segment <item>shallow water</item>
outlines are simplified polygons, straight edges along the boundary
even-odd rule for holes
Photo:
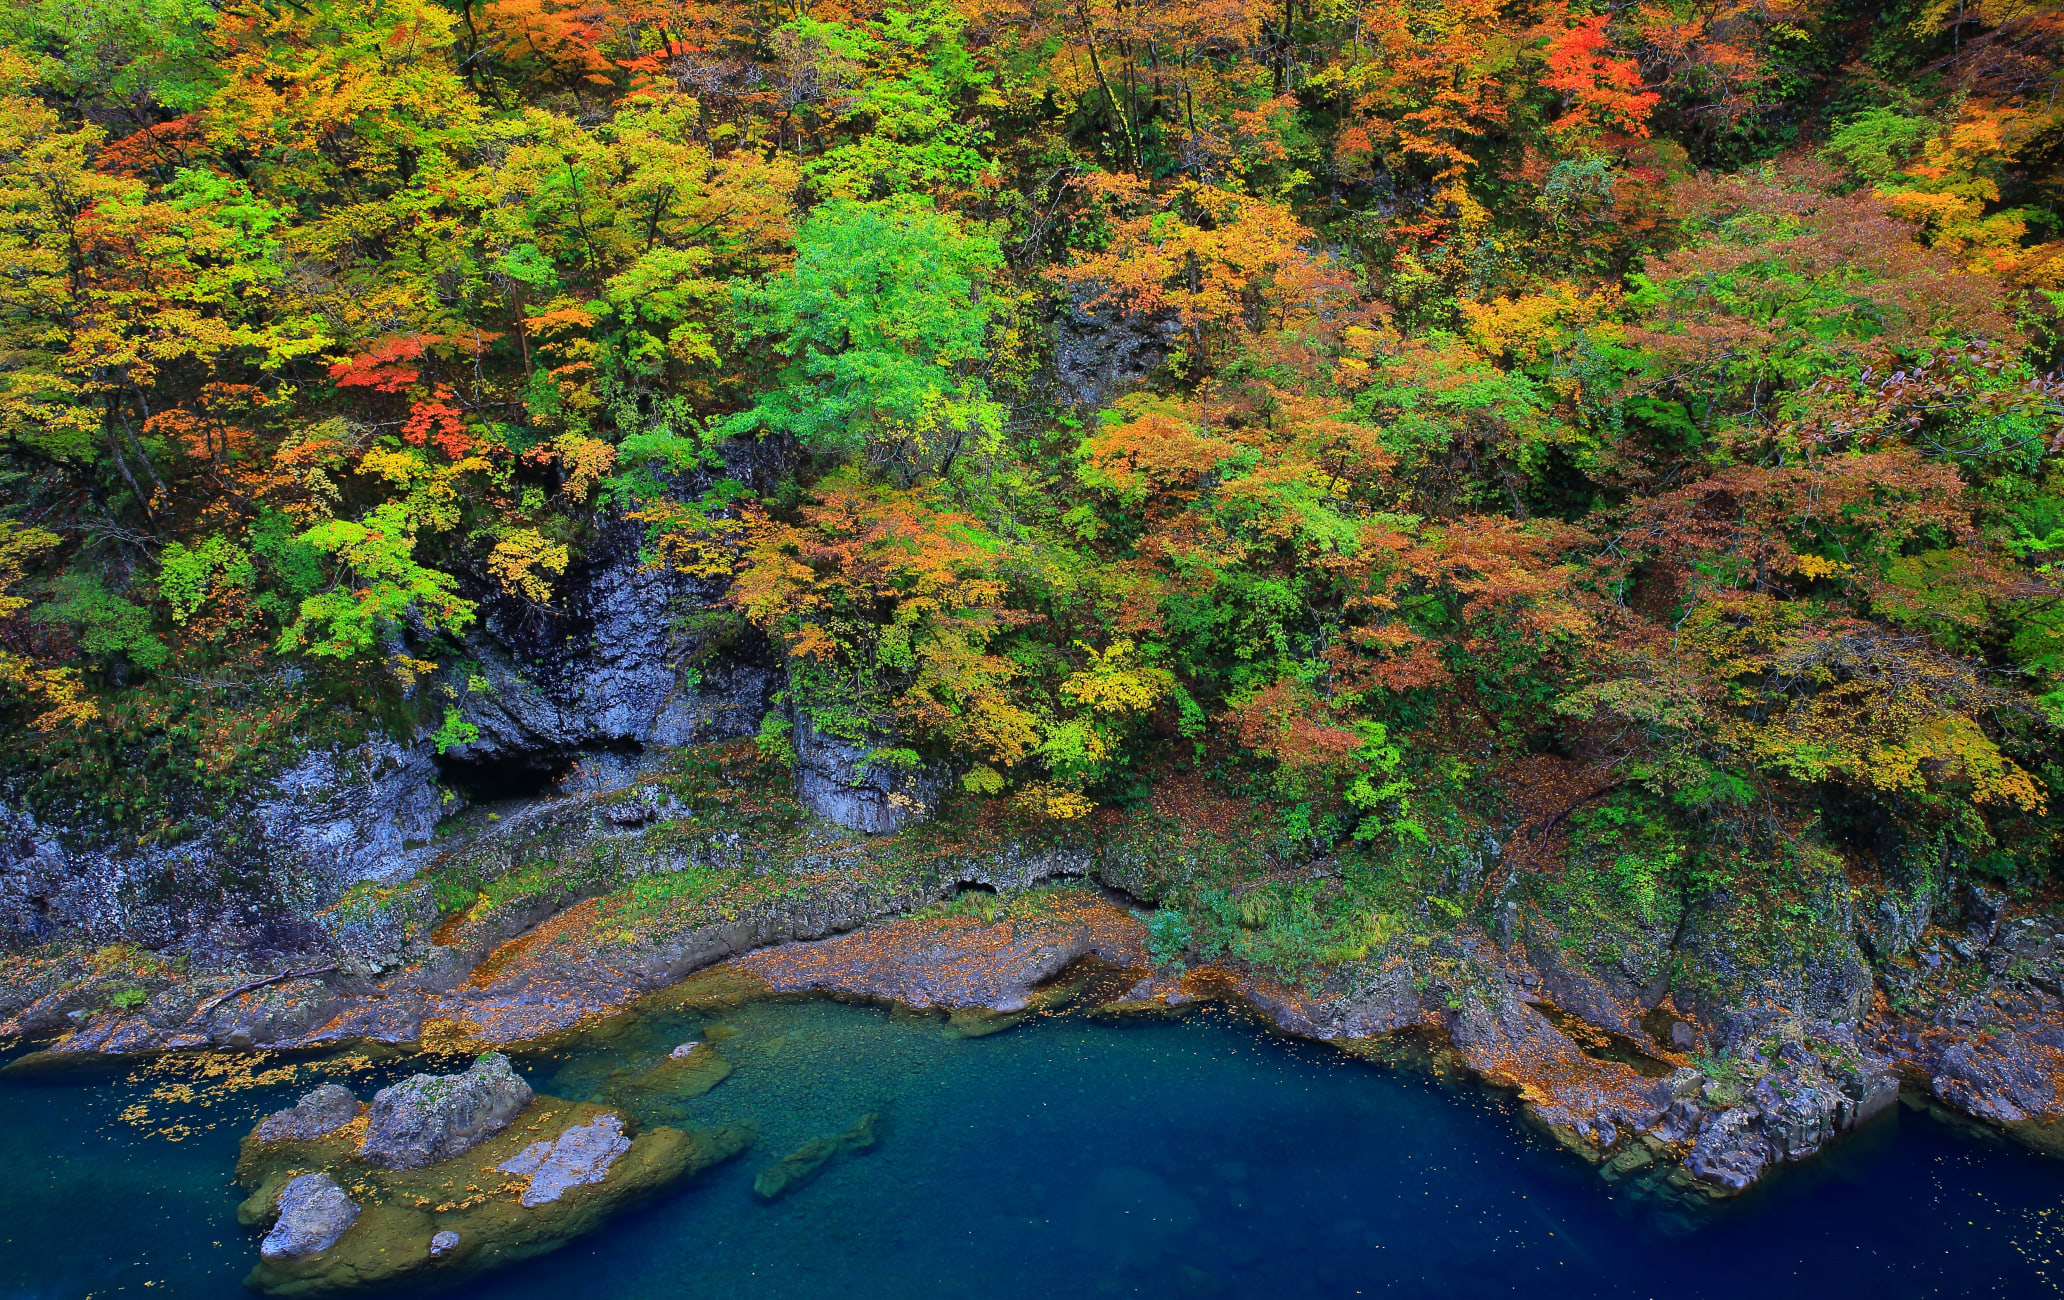
[[[752,1123],[761,1137],[745,1155],[560,1251],[450,1294],[464,1298],[799,1297],[1353,1296],[1792,1296],[2047,1295],[2064,1275],[2064,1164],[1969,1139],[1912,1112],[1885,1121],[1688,1233],[1534,1135],[1505,1101],[1476,1086],[1272,1036],[1238,1013],[1212,1010],[1178,1023],[1115,1026],[1071,1016],[1042,1018],[987,1039],[949,1039],[936,1020],[829,1002],[751,1004],[713,1016],[657,1011],[561,1054],[517,1060],[540,1092],[588,1097],[612,1068],[643,1067],[706,1027],[738,1069],[728,1081],[688,1106],[688,1123]],[[293,1062],[280,1075],[193,1080],[191,1059],[129,1074],[0,1080],[0,1296],[239,1295],[256,1238],[236,1226],[230,1174],[240,1133],[328,1072],[342,1074],[361,1094],[422,1062]],[[882,1142],[769,1206],[751,1195],[753,1174],[811,1138],[844,1129],[869,1110],[883,1113]]]

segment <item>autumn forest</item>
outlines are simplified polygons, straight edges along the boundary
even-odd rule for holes
[[[175,843],[205,811],[312,746],[377,731],[464,753],[478,627],[552,627],[603,526],[635,523],[645,561],[700,585],[698,654],[761,642],[784,674],[755,752],[791,762],[799,727],[867,748],[870,766],[946,773],[949,804],[1020,827],[1086,824],[1183,781],[1259,809],[1281,854],[1382,864],[1441,852],[1494,799],[1520,800],[1590,844],[1623,904],[1810,850],[1868,870],[1897,853],[2015,890],[2043,890],[2064,862],[2064,172],[2064,10],[2049,0],[1811,4],[1790,0],[1156,0],[128,0],[15,0],[0,20],[0,763],[28,805],[135,843]],[[1291,938],[1356,950],[1352,897]],[[1143,361],[1117,381],[1112,339]]]

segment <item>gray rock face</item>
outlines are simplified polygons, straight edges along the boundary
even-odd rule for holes
[[[377,975],[404,963],[413,944],[436,927],[438,916],[434,892],[426,881],[416,880],[373,893],[363,892],[349,895],[317,913],[317,920],[325,933],[329,950],[354,974]]]
[[[1913,951],[1929,924],[1932,916],[1932,895],[1924,889],[1907,898],[1890,891],[1878,899],[1875,908],[1863,911],[1859,919],[1859,935],[1870,952],[1881,961],[1890,961]]]
[[[1967,1113],[1996,1124],[2012,1125],[2055,1114],[2060,1108],[2056,1085],[2044,1061],[2017,1038],[2004,1036],[1990,1044],[1956,1043],[1943,1052],[1930,1086],[1936,1096]]]
[[[1646,1035],[1639,1017],[1662,1000],[1668,984],[1672,936],[1670,925],[1643,928],[1626,922],[1615,928],[1618,961],[1589,963],[1571,950],[1545,916],[1534,913],[1525,916],[1522,942],[1524,951],[1541,980],[1540,992],[1563,1011],[1638,1040]]]
[[[1096,411],[1136,388],[1164,362],[1182,331],[1175,313],[1129,314],[1115,301],[1097,301],[1097,291],[1090,285],[1075,286],[1069,302],[1054,324],[1052,373],[1056,396],[1063,404],[1085,411]]]
[[[1838,1079],[1823,1073],[1824,1064],[1792,1043],[1778,1055],[1783,1064],[1774,1072],[1757,1079],[1738,1100],[1692,1069],[1678,1070],[1666,1086],[1674,1101],[1656,1135],[1672,1142],[1697,1127],[1697,1142],[1684,1163],[1687,1172],[1722,1193],[1744,1190],[1772,1167],[1807,1159],[1837,1137],[1888,1109],[1896,1101],[1898,1084],[1893,1074],[1872,1068],[1855,1069]],[[1702,1120],[1698,1099],[1708,1099],[1721,1113]]]
[[[505,1129],[532,1100],[532,1091],[500,1053],[481,1056],[464,1074],[441,1076],[419,1074],[375,1093],[366,1140],[360,1150],[366,1159],[395,1170],[416,1169],[456,1156]]]
[[[1761,1124],[1771,1159],[1775,1162],[1797,1161],[1815,1152],[1834,1135],[1848,1108],[1844,1097],[1831,1087],[1812,1083],[1791,1085],[1765,1080],[1752,1095],[1761,1113]]]
[[[947,790],[948,773],[932,767],[909,772],[866,760],[875,749],[895,746],[893,738],[883,738],[877,745],[861,745],[826,735],[812,726],[805,714],[796,719],[793,736],[796,753],[796,781],[799,801],[810,811],[847,828],[873,834],[892,833],[929,816]]]
[[[622,1119],[613,1113],[600,1115],[587,1124],[569,1127],[554,1140],[535,1142],[498,1167],[497,1171],[530,1178],[520,1202],[524,1207],[532,1207],[556,1201],[573,1187],[601,1183],[616,1160],[630,1149],[630,1140],[624,1136]]]
[[[490,609],[483,631],[468,644],[482,667],[485,690],[469,690],[458,705],[464,718],[480,729],[479,739],[451,750],[448,757],[464,762],[562,759],[584,749],[688,744],[752,734],[764,714],[775,683],[773,669],[749,651],[711,655],[697,674],[683,678],[675,666],[696,653],[710,633],[677,626],[678,616],[707,605],[719,594],[661,566],[649,566],[641,559],[642,529],[636,522],[614,521],[602,526],[586,567],[569,576],[562,622],[542,629],[530,625],[533,614]]]
[[[323,1084],[301,1097],[293,1107],[280,1110],[265,1118],[257,1128],[257,1137],[263,1141],[311,1140],[335,1131],[357,1117],[358,1101],[349,1089],[336,1084]]]
[[[328,904],[352,885],[367,880],[385,881],[412,874],[420,864],[442,810],[433,758],[427,749],[408,749],[381,735],[351,748],[312,753],[276,777],[269,793],[253,810],[266,846],[291,869],[282,873],[281,888],[291,902],[309,911]]]
[[[444,804],[438,758],[430,747],[375,737],[357,745],[308,754],[234,807],[194,812],[189,840],[168,846],[99,839],[98,828],[43,823],[0,793],[0,946],[23,949],[67,935],[93,945],[119,941],[188,952],[207,964],[243,970],[327,950],[343,955],[356,974],[376,974],[390,967],[423,918],[411,907],[343,917],[328,910],[357,883],[402,881],[423,866]],[[570,576],[565,618],[540,628],[533,610],[494,610],[473,643],[487,687],[464,694],[460,712],[480,730],[480,740],[449,752],[451,760],[527,764],[555,771],[577,753],[693,743],[752,734],[764,714],[778,675],[761,642],[734,624],[684,625],[679,617],[710,605],[719,593],[639,560],[640,525],[619,521],[605,524],[586,568]],[[620,785],[635,763],[597,764],[596,779]],[[697,672],[677,674],[676,664],[698,657]]]
[[[1760,1178],[1769,1162],[1769,1154],[1759,1125],[1757,1112],[1747,1108],[1737,1108],[1724,1112],[1705,1127],[1684,1163],[1685,1169],[1698,1179],[1728,1191],[1743,1191]]]
[[[2005,896],[1998,891],[1989,890],[1973,882],[1966,885],[1963,913],[1966,932],[1980,944],[1991,943],[2006,913]]]
[[[25,947],[69,934],[89,943],[127,941],[162,950],[177,947],[212,961],[256,964],[275,956],[322,950],[323,930],[309,918],[362,880],[389,880],[413,872],[423,855],[409,846],[428,840],[441,809],[429,755],[379,737],[354,747],[311,754],[280,774],[253,800],[208,818],[196,816],[193,838],[172,846],[89,841],[41,824],[30,814],[0,803],[0,946]]]
[[[225,889],[218,834],[171,846],[80,842],[28,812],[0,801],[0,947],[25,948],[61,937],[75,938],[89,945],[125,941],[161,949],[177,944],[203,949],[247,951],[278,940],[292,946],[295,936],[279,934],[264,915],[264,900],[237,896]]]
[[[260,1244],[261,1255],[269,1259],[315,1255],[332,1248],[359,1218],[360,1209],[327,1173],[310,1173],[297,1176],[280,1192],[278,1220]]]
[[[2019,977],[2051,996],[2064,996],[2064,934],[2057,918],[2050,916],[2023,917],[1999,926],[1983,958],[1987,971],[1994,976]]]
[[[1734,912],[1735,900],[1718,893],[1691,907],[1676,951],[1686,960],[1713,973],[1721,987],[1765,986],[1770,992],[1768,999],[1707,998],[1695,988],[1675,987],[1675,1005],[1709,1030],[1713,1049],[1729,1052],[1772,1033],[1783,1022],[1818,1022],[1853,1026],[1861,1021],[1874,987],[1873,972],[1857,942],[1857,919],[1845,878],[1824,858],[1812,903],[1815,938],[1776,964],[1747,944],[1746,934]]]
[[[112,892],[120,887],[120,878],[107,882],[113,889],[97,890],[89,884],[85,873],[76,870],[60,840],[26,812],[0,806],[0,933],[11,947],[22,947],[47,939],[63,928],[92,916],[95,893]]]

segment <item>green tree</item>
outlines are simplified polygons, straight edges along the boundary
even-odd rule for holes
[[[957,218],[912,201],[834,201],[821,206],[799,230],[795,268],[760,288],[742,291],[743,305],[784,359],[777,386],[723,426],[726,433],[790,434],[812,453],[854,458],[908,482],[929,473],[948,473],[964,457],[1000,447],[1004,408],[992,398],[981,369],[990,310],[983,296],[983,281],[1003,265],[996,240],[966,231]]]
[[[298,650],[325,658],[350,659],[366,654],[412,615],[430,630],[459,632],[474,620],[474,604],[456,595],[457,581],[450,575],[418,564],[413,556],[416,526],[404,503],[390,502],[373,509],[364,522],[328,520],[302,533],[299,541],[340,561],[338,585],[303,599],[296,619],[280,636],[277,648],[283,653]]]

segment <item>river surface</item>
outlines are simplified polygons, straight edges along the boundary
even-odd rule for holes
[[[559,1053],[515,1058],[539,1092],[585,1098],[611,1069],[648,1066],[673,1044],[708,1030],[737,1072],[692,1106],[690,1123],[750,1123],[761,1135],[750,1151],[560,1251],[448,1293],[471,1300],[668,1298],[1238,1296],[1818,1297],[2043,1296],[2064,1280],[2064,1164],[1965,1136],[1912,1111],[1878,1121],[1822,1159],[1695,1223],[1610,1184],[1527,1128],[1508,1100],[1419,1064],[1376,1064],[1269,1034],[1240,1012],[1211,1010],[1172,1024],[1110,1025],[1073,1015],[1042,1018],[985,1039],[950,1039],[932,1018],[824,1001],[750,1004],[714,1015],[655,1010]],[[257,1240],[234,1222],[236,1141],[256,1119],[326,1077],[342,1078],[363,1096],[424,1061],[175,1059],[116,1072],[0,1079],[0,1297],[240,1296]],[[811,1138],[845,1129],[870,1110],[882,1114],[882,1142],[770,1205],[752,1196],[753,1174]]]

